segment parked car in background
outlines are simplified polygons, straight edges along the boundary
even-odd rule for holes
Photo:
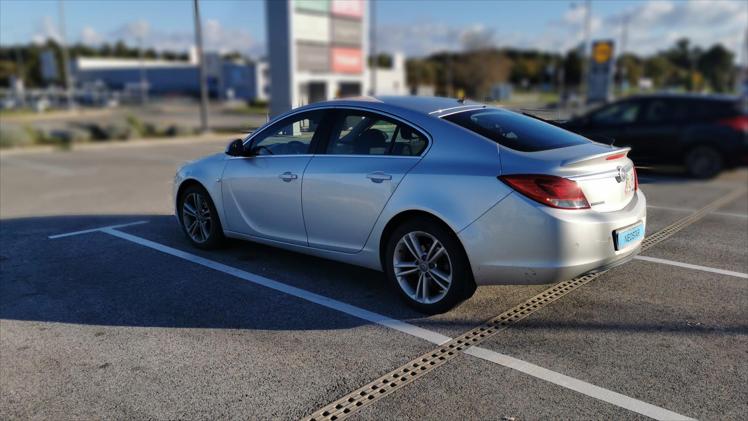
[[[681,94],[655,95],[631,97],[613,102],[561,124],[565,128],[595,140],[613,139],[616,146],[628,146],[632,149],[629,155],[637,164],[682,164],[691,176],[702,178],[715,177],[722,169],[748,163],[748,113],[744,100],[733,96]]]
[[[174,190],[176,216],[190,242],[198,248],[216,248],[225,237],[245,239],[383,271],[408,303],[422,312],[443,312],[472,295],[478,284],[539,284],[555,282],[621,264],[636,255],[645,233],[646,199],[639,189],[632,161],[627,157],[628,149],[599,144],[557,127],[514,112],[446,98],[404,97],[380,97],[322,102],[299,108],[275,119],[246,138],[233,141],[225,152],[186,164],[176,174]]]

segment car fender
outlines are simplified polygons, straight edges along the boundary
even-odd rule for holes
[[[223,153],[218,153],[198,160],[187,163],[179,168],[175,176],[173,191],[173,201],[175,209],[175,214],[178,214],[178,194],[179,190],[184,183],[191,181],[195,181],[204,187],[210,196],[222,221],[223,221],[224,210],[222,198],[221,184],[221,180],[227,159],[227,156]]]

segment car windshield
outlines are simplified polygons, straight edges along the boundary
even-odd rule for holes
[[[495,109],[481,109],[448,115],[444,119],[488,138],[506,147],[523,152],[535,152],[572,146],[591,142],[583,137],[537,119],[506,111]]]

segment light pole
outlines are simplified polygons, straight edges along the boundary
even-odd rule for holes
[[[587,82],[589,67],[590,41],[591,23],[591,0],[586,0],[585,3],[584,37],[584,51],[582,55],[582,79],[580,85],[580,96],[584,96],[586,99],[587,91]]]
[[[208,100],[206,78],[206,68],[203,53],[203,48],[200,16],[198,0],[193,0],[194,10],[195,37],[199,71],[200,97],[200,110],[201,132],[205,134],[208,130],[208,115],[207,117]]]
[[[72,81],[71,70],[68,64],[69,61],[68,52],[65,39],[65,28],[64,7],[63,0],[59,0],[58,4],[60,32],[60,40],[62,56],[62,69],[64,72],[64,82],[67,100],[67,105],[68,109],[72,109],[73,103]]]
[[[370,93],[372,96],[376,95],[377,87],[376,75],[378,64],[376,36],[376,15],[375,0],[370,0],[370,18],[369,22],[370,26],[369,30],[370,46],[370,54],[372,58],[370,69]]]

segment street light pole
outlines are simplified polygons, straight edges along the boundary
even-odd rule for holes
[[[377,87],[376,75],[378,64],[376,37],[376,19],[375,0],[370,0],[370,18],[369,22],[370,26],[370,46],[372,61],[370,68],[370,93],[372,96],[376,95]]]
[[[582,60],[582,79],[580,86],[581,93],[586,99],[587,93],[587,81],[589,69],[590,40],[591,24],[591,0],[585,0],[584,41],[584,50]]]
[[[71,70],[68,64],[69,62],[68,52],[65,37],[65,28],[64,7],[63,0],[59,0],[58,4],[59,8],[60,41],[62,56],[62,69],[64,72],[64,82],[67,100],[67,105],[68,109],[72,109],[73,103],[72,81]]]
[[[202,134],[208,131],[208,118],[207,114],[208,102],[208,98],[206,78],[206,69],[203,51],[201,24],[198,0],[193,0],[194,12],[195,37],[199,69],[200,97],[200,110],[201,130]]]

